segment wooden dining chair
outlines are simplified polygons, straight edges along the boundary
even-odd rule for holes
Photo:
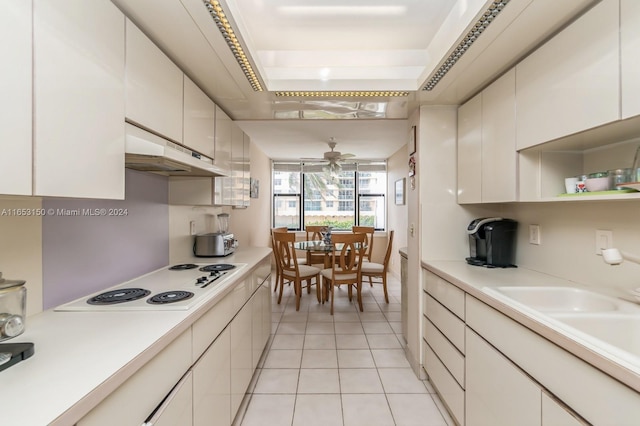
[[[344,284],[348,286],[348,292],[349,300],[352,301],[353,289],[355,287],[360,311],[363,311],[361,291],[361,269],[366,248],[365,243],[365,234],[358,233],[346,234],[333,234],[332,239],[333,248],[332,255],[334,260],[331,264],[331,268],[326,268],[321,271],[322,281],[322,285],[323,301],[328,301],[330,296],[330,312],[333,316],[334,308],[334,287]]]
[[[309,225],[305,226],[306,236],[306,241],[319,241],[323,239],[321,232],[327,227],[323,225]],[[324,268],[326,259],[326,255],[322,253],[312,253],[311,251],[307,251],[306,263],[309,265],[318,264],[322,264]]]
[[[367,246],[365,254],[365,260],[371,263],[372,257],[372,253],[374,240],[374,236],[375,228],[372,226],[352,226],[352,233],[361,233],[365,234],[366,240],[365,242]]]
[[[277,254],[275,242],[273,234],[276,232],[288,232],[288,227],[276,227],[271,229],[271,240],[272,248],[274,256],[276,269],[275,279],[274,292],[276,292],[279,286],[281,273],[281,266]]]
[[[366,276],[371,286],[373,286],[373,278],[381,278],[381,282],[383,286],[384,294],[386,303],[389,303],[389,300],[387,288],[387,276],[389,263],[392,251],[392,247],[394,234],[393,230],[389,231],[387,247],[385,254],[384,260],[382,264],[373,262],[364,262],[361,268],[361,274],[363,281]]]
[[[302,265],[298,263],[297,254],[294,245],[296,237],[295,233],[273,232],[274,245],[274,249],[280,264],[280,268],[278,304],[281,302],[284,284],[287,280],[293,283],[296,299],[296,310],[300,310],[300,302],[302,294],[303,282],[304,281],[309,293],[311,290],[311,286],[315,284],[316,288],[316,296],[319,303],[321,302],[320,285],[320,269],[309,265]],[[312,282],[315,277],[315,283]]]

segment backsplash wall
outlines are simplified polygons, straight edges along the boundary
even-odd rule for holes
[[[640,255],[640,200],[626,200],[624,201],[591,201],[544,203],[519,203],[504,205],[503,215],[517,220],[520,224],[518,234],[516,261],[519,266],[543,272],[580,283],[602,287],[610,287],[622,289],[632,289],[640,286],[640,265],[628,262],[618,266],[607,265],[595,252],[595,230],[613,230],[613,246],[623,251]],[[541,245],[528,244],[528,224],[538,224],[541,228]]]
[[[42,208],[56,212],[51,215],[47,214],[42,220],[43,308],[47,309],[117,284],[165,266],[169,263],[169,228],[168,183],[167,177],[127,170],[126,177],[125,200],[71,199],[43,199]],[[97,215],[87,215],[86,210],[98,211]],[[106,209],[107,215],[100,214],[100,209]]]

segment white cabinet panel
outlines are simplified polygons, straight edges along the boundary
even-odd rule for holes
[[[539,387],[501,354],[470,329],[466,331],[466,384],[465,391],[466,425],[471,426],[477,425],[482,426],[491,425],[495,426],[526,425],[537,426],[541,425],[541,391]]]
[[[231,416],[235,417],[253,375],[252,360],[252,311],[251,306],[248,302],[240,311],[233,320],[230,325],[231,353]]]
[[[423,270],[424,289],[435,299],[460,318],[464,320],[465,299],[465,295],[464,291],[429,271]]]
[[[32,25],[32,2],[23,0],[4,0],[0,6],[0,36],[3,41],[0,45],[0,55],[4,64],[0,69],[0,128],[0,168],[6,178],[0,179],[0,194],[32,195]]]
[[[77,426],[102,426],[125,425],[141,425],[169,393],[191,365],[191,333],[189,329],[177,338],[138,371],[77,423]]]
[[[194,426],[229,426],[232,420],[231,411],[231,364],[230,331],[227,327],[207,350],[193,368],[194,382],[193,381],[194,395],[193,400]]]
[[[482,202],[498,202],[515,201],[517,197],[516,189],[517,185],[517,156],[515,138],[515,113],[515,70],[512,69],[482,92],[482,171],[481,175],[482,195]]]
[[[183,122],[184,129],[183,138],[183,144],[192,149],[213,159],[215,155],[215,111],[216,107],[212,100],[190,79],[185,74],[184,79],[184,99]]]
[[[640,115],[640,80],[638,77],[640,74],[640,62],[638,59],[640,56],[640,3],[636,0],[621,0],[620,4],[621,10],[620,36],[621,38],[621,75],[622,119],[638,115]]]
[[[125,17],[110,1],[102,0],[88,2],[80,0],[35,0],[33,4],[34,116],[34,195],[104,198],[124,198],[124,31]]]
[[[457,200],[459,204],[470,203],[480,203],[482,200],[482,184],[481,180],[482,170],[482,94],[479,94],[463,105],[459,107],[458,112],[457,168],[457,181],[458,193]]]
[[[143,32],[127,19],[126,24],[126,115],[127,119],[176,142],[182,142],[183,132],[183,73]]]
[[[228,172],[231,170],[231,155],[232,125],[232,121],[230,118],[220,107],[216,106],[215,119],[215,150],[214,165]]]
[[[618,0],[603,0],[548,42],[516,66],[517,134],[517,148],[522,149],[611,122],[620,118],[619,15]]]
[[[457,422],[463,426],[465,423],[465,392],[451,375],[439,358],[437,357],[428,344],[424,344],[423,350],[424,354],[424,364],[431,383],[435,386],[443,401]]]
[[[455,346],[461,353],[465,353],[464,339],[465,333],[465,323],[444,307],[429,295],[425,293],[424,296],[425,305],[424,309],[427,317]]]
[[[178,383],[165,400],[149,420],[143,426],[172,426],[176,425],[185,426],[191,426],[193,423],[193,375],[189,371]]]
[[[542,394],[542,426],[586,426],[588,423],[579,418],[578,416],[556,399],[544,392]]]

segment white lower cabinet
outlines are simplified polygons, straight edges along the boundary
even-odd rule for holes
[[[231,409],[231,354],[230,331],[227,327],[211,345],[193,367],[193,426],[229,426],[232,420]]]
[[[502,425],[537,426],[541,425],[541,391],[539,387],[508,360],[470,329],[467,327],[466,340],[466,385],[465,392],[466,414],[466,426]]]
[[[543,391],[542,394],[542,426],[583,426],[588,425],[588,423],[579,418],[575,413],[551,395]]]
[[[146,364],[76,424],[80,426],[141,425],[147,420],[179,381],[191,365],[191,329],[183,333]],[[179,423],[187,426],[191,423]]]
[[[149,425],[158,426],[230,426],[235,418],[271,332],[270,257],[265,257],[250,273],[189,328],[134,374],[78,422],[77,426]]]
[[[175,387],[154,413],[147,420],[144,426],[173,426],[177,425],[184,426],[188,426],[193,424],[193,412],[192,408],[193,394],[193,376],[192,372],[188,372]]]
[[[231,412],[234,417],[237,412],[244,397],[251,380],[253,374],[252,355],[252,312],[251,301],[243,307],[230,324],[231,358]]]

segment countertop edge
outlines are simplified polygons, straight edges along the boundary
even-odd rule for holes
[[[479,287],[467,282],[448,271],[445,267],[433,264],[429,261],[421,261],[422,268],[434,273],[479,300],[556,345],[592,366],[634,390],[640,393],[640,375],[602,354],[594,351],[567,335],[556,330],[524,313],[515,307],[504,303],[484,292]],[[531,270],[526,270],[544,277],[544,273]],[[450,263],[465,263],[461,261],[450,261]],[[575,286],[575,283],[567,281],[568,284]],[[439,264],[447,261],[433,261]]]

